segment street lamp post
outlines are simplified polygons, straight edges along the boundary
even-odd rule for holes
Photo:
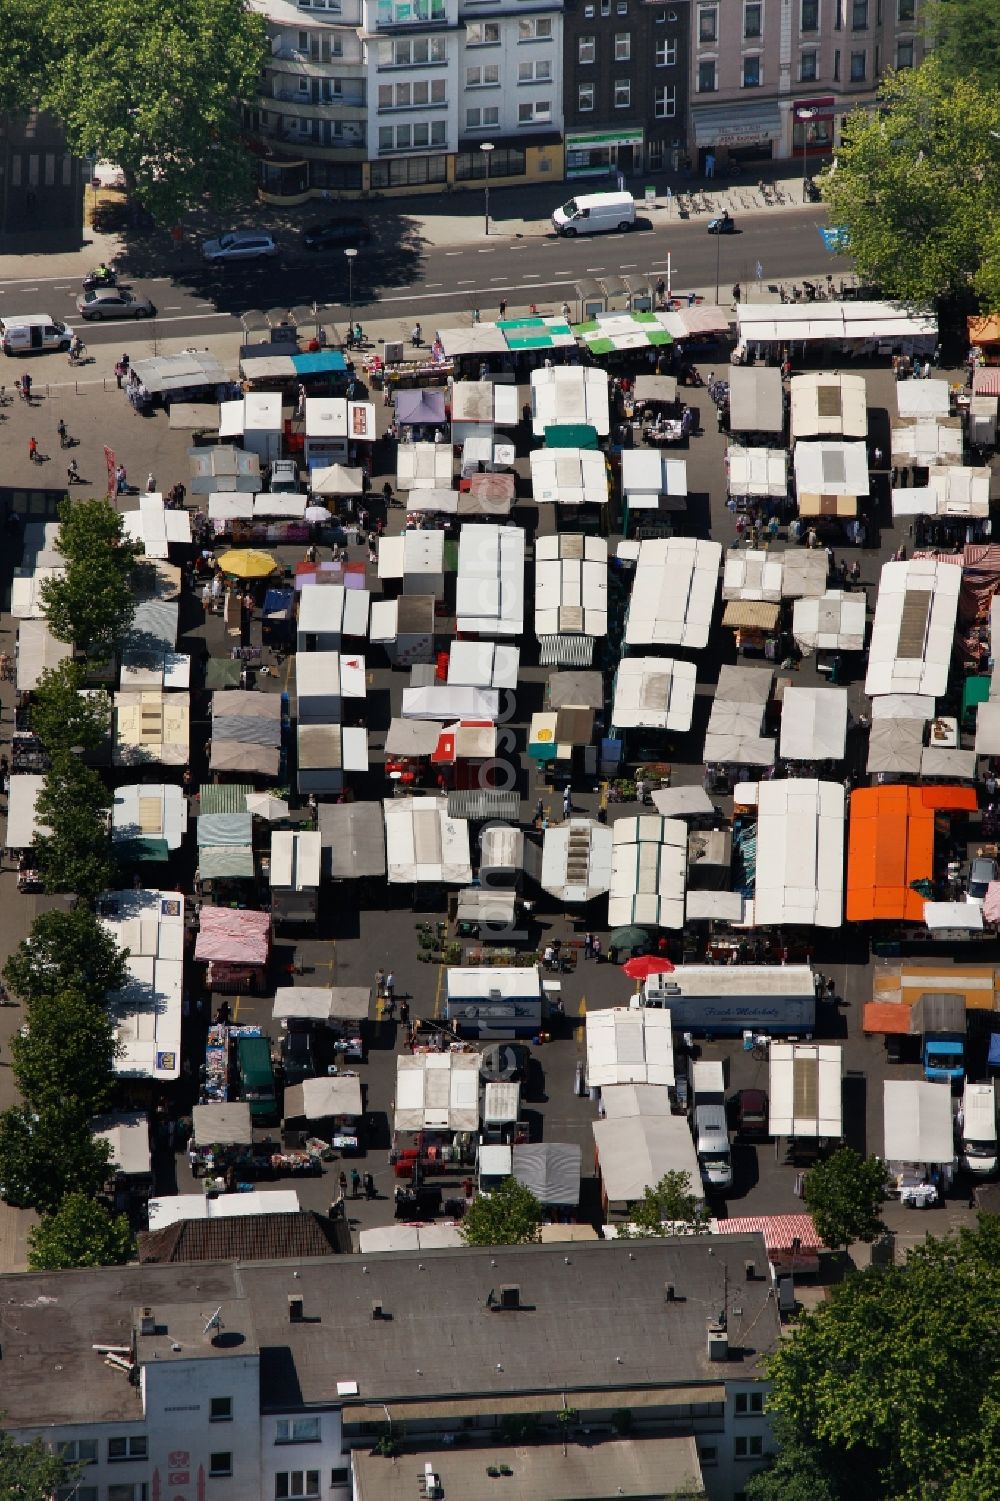
[[[717,230],[716,237],[716,274],[715,301],[717,307],[720,301],[720,273],[721,243],[722,237],[721,230]]]
[[[809,108],[803,108],[796,111],[797,118],[802,124],[802,157],[803,165],[802,194],[803,202],[806,202],[806,179],[807,157],[807,123],[816,116],[816,110]]]
[[[353,340],[353,263],[358,253],[357,249],[349,248],[344,251],[348,263],[349,285],[349,313],[348,344],[349,348]]]
[[[495,150],[493,142],[482,142],[479,147],[485,158],[485,235],[489,236],[490,230],[489,187],[491,153]]]

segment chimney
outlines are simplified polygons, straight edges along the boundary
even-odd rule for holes
[[[151,1336],[155,1334],[156,1330],[155,1318],[151,1307],[143,1307],[141,1312],[140,1333],[144,1336]]]
[[[304,1315],[304,1301],[302,1295],[290,1295],[288,1298],[288,1307],[289,1323],[295,1323],[302,1322]]]
[[[383,1303],[379,1300],[373,1300],[371,1307],[371,1316],[373,1321],[380,1321],[383,1317]]]
[[[518,1284],[500,1284],[500,1308],[505,1309],[517,1309],[520,1305],[520,1289]]]
[[[666,1282],[664,1285],[664,1296],[666,1302],[670,1303],[674,1302],[676,1295],[674,1282]]]
[[[745,1279],[749,1282],[755,1280],[756,1272],[754,1261],[749,1259],[744,1262]]]
[[[709,1324],[707,1338],[707,1354],[710,1362],[724,1362],[729,1360],[728,1334],[726,1330],[719,1324]]]

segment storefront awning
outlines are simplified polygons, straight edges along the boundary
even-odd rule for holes
[[[777,141],[781,134],[781,120],[780,111],[776,103],[744,107],[722,106],[693,109],[696,145],[700,147],[740,146],[768,140]]]

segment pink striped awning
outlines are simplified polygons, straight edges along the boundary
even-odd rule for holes
[[[973,395],[1000,395],[1000,366],[984,366],[977,369],[974,374]]]
[[[714,1230],[721,1234],[744,1234],[758,1232],[762,1233],[767,1251],[791,1251],[793,1239],[797,1238],[801,1251],[813,1251],[822,1249],[824,1244],[816,1230],[810,1214],[731,1218],[715,1221]]]
[[[218,907],[203,906],[200,915],[200,926],[196,941],[195,960],[236,963],[253,966],[267,964],[270,947],[271,916],[265,912]]]

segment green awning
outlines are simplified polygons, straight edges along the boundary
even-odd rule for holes
[[[988,701],[991,684],[991,676],[981,675],[975,675],[966,678],[963,685],[962,706],[962,716],[980,703]]]
[[[199,790],[200,794],[199,813],[203,815],[246,812],[246,796],[253,793],[254,789],[251,785],[240,784],[206,783]]]
[[[116,850],[122,860],[127,863],[142,862],[163,862],[169,859],[169,848],[166,839],[151,837],[138,837],[116,842]]]
[[[591,424],[555,424],[546,426],[544,435],[546,447],[556,449],[564,448],[597,449],[599,445],[597,430]]]
[[[254,856],[252,848],[214,847],[216,848],[202,848],[199,853],[199,872],[202,879],[252,879],[255,874]]]

